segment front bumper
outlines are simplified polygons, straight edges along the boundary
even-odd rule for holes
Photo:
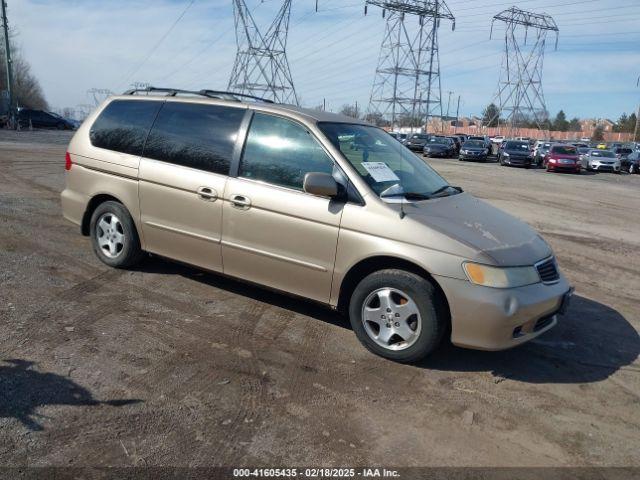
[[[562,306],[565,295],[573,291],[561,273],[558,283],[548,285],[540,283],[523,287],[507,289],[497,289],[475,285],[468,281],[446,277],[435,277],[447,297],[450,309],[452,329],[451,340],[453,344],[462,347],[486,350],[503,350],[525,343],[557,325],[557,315]]]
[[[459,156],[460,161],[461,160],[485,160],[487,159],[487,155],[486,153],[476,154],[462,154],[462,152]]]
[[[530,166],[534,163],[534,159],[531,157],[515,157],[511,156],[509,157],[505,157],[504,160],[508,165],[515,166]]]
[[[450,157],[454,155],[453,152],[447,151],[432,151],[426,152],[428,151],[423,151],[423,155],[427,157],[436,158],[445,158]]]
[[[618,172],[620,171],[620,165],[616,164],[590,164],[590,169],[596,171]]]
[[[424,144],[407,144],[406,147],[413,151],[420,152],[422,152],[424,148]]]

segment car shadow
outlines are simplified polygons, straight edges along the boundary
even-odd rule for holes
[[[116,407],[142,402],[141,400],[131,399],[102,401],[94,399],[91,392],[66,377],[51,373],[43,373],[37,370],[34,362],[20,359],[3,360],[6,365],[0,365],[0,418],[11,417],[17,419],[27,428],[32,431],[40,431],[45,429],[34,417],[46,418],[36,412],[36,409],[50,405],[87,406],[108,405]]]
[[[640,353],[640,337],[636,329],[617,311],[603,304],[574,294],[568,313],[559,317],[558,325],[530,342],[509,350],[494,352],[472,350],[455,347],[447,341],[435,352],[418,365],[426,369],[459,372],[490,372],[498,381],[506,378],[531,383],[586,383],[604,380],[622,368],[640,372],[640,365],[633,365]]]
[[[324,305],[302,298],[289,295],[260,286],[231,278],[223,275],[205,271],[191,266],[154,256],[149,256],[133,269],[140,272],[178,275],[230,293],[253,299],[253,300],[284,309],[340,327],[350,329],[349,321],[346,317]]]
[[[581,383],[602,381],[624,366],[640,372],[640,366],[631,366],[640,353],[640,337],[637,331],[619,312],[605,305],[574,294],[570,308],[566,315],[560,317],[557,326],[530,342],[510,350],[495,352],[472,350],[455,347],[450,342],[446,342],[428,357],[415,365],[426,369],[464,372],[483,371],[491,372],[496,378],[509,378],[532,383]],[[288,295],[156,257],[149,257],[136,269],[149,273],[175,274],[206,284],[210,286],[319,320],[329,324],[351,330],[348,318],[320,304]]]

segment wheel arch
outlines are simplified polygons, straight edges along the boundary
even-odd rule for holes
[[[129,210],[124,203],[118,198],[110,194],[101,193],[96,195],[92,197],[88,203],[82,218],[81,227],[81,231],[82,235],[86,236],[90,236],[90,224],[91,218],[94,212],[98,206],[107,201],[114,201],[121,204],[125,208]]]
[[[398,257],[388,256],[372,256],[364,259],[353,265],[344,276],[340,286],[337,308],[340,312],[344,313],[348,312],[349,305],[349,301],[353,292],[360,281],[368,275],[376,271],[388,269],[398,269],[407,271],[420,276],[431,282],[434,287],[443,301],[447,311],[447,321],[450,323],[451,314],[448,300],[443,290],[436,280],[427,270],[413,262]]]

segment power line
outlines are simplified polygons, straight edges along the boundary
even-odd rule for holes
[[[125,84],[130,81],[130,80],[151,57],[163,42],[170,34],[176,26],[182,19],[193,4],[194,4],[195,0],[191,0],[182,12],[169,28],[160,38],[149,51],[138,65],[127,75],[125,79],[122,83]]]

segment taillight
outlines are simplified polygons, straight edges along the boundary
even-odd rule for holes
[[[65,159],[65,170],[69,171],[71,168],[73,163],[70,156],[69,152],[66,152]]]

